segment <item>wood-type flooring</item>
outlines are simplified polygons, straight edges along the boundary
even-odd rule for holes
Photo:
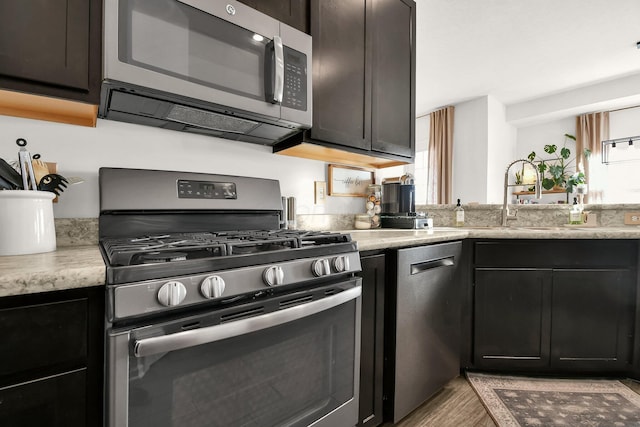
[[[397,424],[387,423],[382,427],[497,427],[470,385],[464,377],[458,377],[447,384],[441,391],[410,414]],[[640,395],[640,382],[625,379],[621,381]]]

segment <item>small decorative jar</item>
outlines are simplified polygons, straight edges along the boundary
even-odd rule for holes
[[[354,228],[357,229],[367,229],[371,228],[371,218],[366,214],[356,214],[354,218]]]
[[[365,202],[365,206],[367,213],[370,218],[371,228],[380,228],[381,196],[382,192],[381,185],[372,184],[367,187],[367,197]]]

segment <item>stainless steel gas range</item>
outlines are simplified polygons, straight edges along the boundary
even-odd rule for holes
[[[100,247],[107,266],[107,423],[108,427],[301,426],[355,426],[357,422],[360,343],[361,279],[355,275],[361,270],[358,249],[348,234],[279,230],[282,212],[279,183],[273,180],[222,175],[129,169],[105,168],[100,169]]]

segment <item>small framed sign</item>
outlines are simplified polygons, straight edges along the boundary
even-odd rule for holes
[[[329,164],[328,169],[328,195],[333,196],[364,197],[367,195],[366,191],[368,186],[375,183],[374,173],[372,170],[355,167]]]

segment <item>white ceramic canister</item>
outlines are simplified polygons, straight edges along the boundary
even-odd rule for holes
[[[56,251],[56,240],[52,201],[55,197],[55,193],[44,191],[18,190],[2,190],[0,194],[0,255],[20,255]]]

